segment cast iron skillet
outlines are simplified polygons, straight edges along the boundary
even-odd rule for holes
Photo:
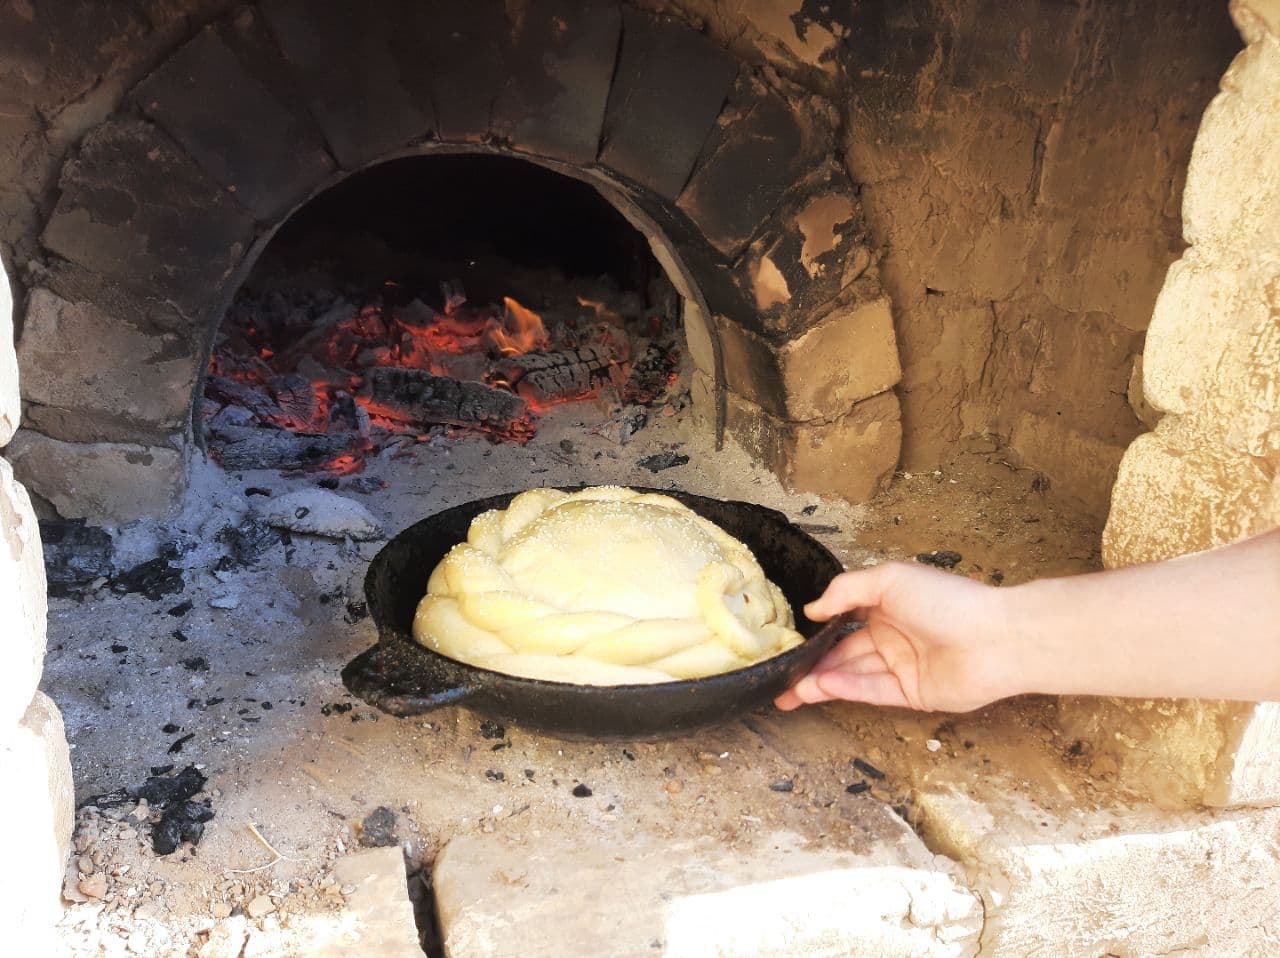
[[[421,521],[398,534],[374,557],[364,582],[368,607],[379,633],[379,642],[351,661],[342,671],[342,681],[353,694],[388,714],[405,717],[457,703],[498,720],[568,738],[619,739],[632,740],[672,736],[725,722],[772,699],[805,673],[851,625],[844,617],[819,628],[798,611],[843,569],[831,552],[774,510],[746,502],[722,501],[675,491],[646,490],[670,495],[746,543],[797,612],[797,627],[807,640],[788,652],[749,667],[702,679],[610,687],[588,686],[511,676],[452,660],[414,642],[411,623],[431,570],[455,544],[465,540],[472,519],[486,510],[506,507],[516,492],[455,506]]]

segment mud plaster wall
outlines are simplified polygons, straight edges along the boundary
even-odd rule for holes
[[[946,461],[958,439],[989,433],[1007,442],[1012,457],[1103,517],[1121,454],[1145,427],[1135,367],[1157,292],[1182,247],[1179,212],[1184,174],[1200,115],[1239,44],[1223,2],[1142,0],[1126,3],[972,0],[917,0],[839,4],[792,0],[676,0],[669,4],[746,58],[765,62],[792,81],[823,92],[843,114],[844,158],[881,256],[881,277],[893,303],[902,370],[903,469],[923,469]]]
[[[1145,398],[1162,417],[1155,429],[1132,442],[1122,462],[1104,537],[1104,561],[1113,567],[1166,558],[1232,542],[1280,526],[1280,153],[1280,0],[1236,0],[1231,11],[1248,46],[1231,64],[1203,120],[1189,168],[1182,215],[1188,248],[1171,270],[1157,301],[1144,353]],[[1219,805],[1280,803],[1280,704],[1246,705],[1216,702],[1096,703],[1067,700],[1059,706],[1066,728],[1097,743],[1141,789],[1175,800]],[[1275,569],[1275,587],[1280,590],[1280,568]]]

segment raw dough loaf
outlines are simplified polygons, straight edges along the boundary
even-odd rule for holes
[[[801,643],[789,605],[746,546],[671,497],[604,485],[569,494],[554,489],[536,489],[517,495],[506,509],[489,511],[473,519],[466,542],[455,546],[432,572],[413,624],[416,641],[451,658],[504,673],[577,684],[612,685],[662,682],[720,674],[776,655]]]

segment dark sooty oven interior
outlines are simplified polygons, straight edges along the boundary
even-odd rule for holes
[[[306,204],[274,236],[234,299],[214,337],[200,412],[209,449],[228,468],[325,469],[340,473],[359,471],[366,456],[390,443],[455,430],[480,432],[492,439],[525,441],[536,432],[539,414],[559,403],[600,399],[608,413],[648,404],[664,393],[675,374],[678,297],[654,258],[644,237],[590,185],[518,159],[483,155],[447,155],[396,159],[354,175]]]

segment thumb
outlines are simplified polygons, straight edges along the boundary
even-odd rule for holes
[[[884,577],[882,565],[840,574],[833,579],[819,598],[807,604],[804,609],[805,615],[813,621],[824,621],[843,612],[879,605],[884,591]]]

